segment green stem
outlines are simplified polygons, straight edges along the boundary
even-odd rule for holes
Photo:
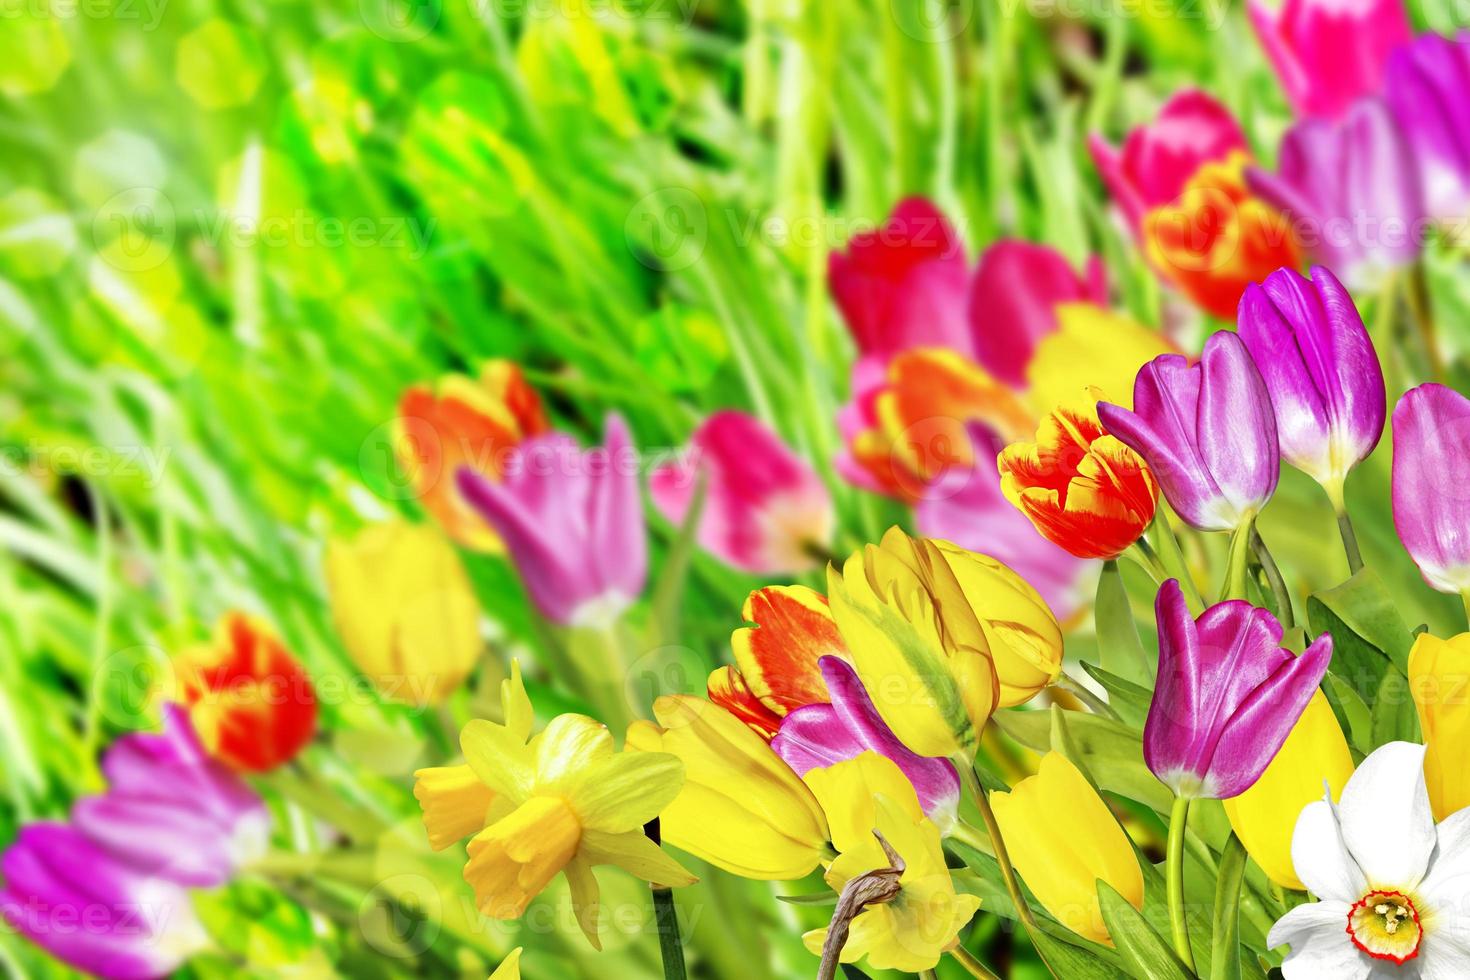
[[[994,849],[994,855],[1006,886],[1007,892],[1022,922],[1029,931],[1034,931],[1038,926],[1021,890],[1007,851],[997,820],[970,761],[962,757],[956,757],[953,761],[964,783],[974,799]]]
[[[651,890],[654,904],[661,959],[665,980],[686,980],[687,974],[675,904],[671,889],[654,886]],[[659,819],[655,818],[644,827],[645,833],[655,844],[661,843]]]
[[[1264,572],[1277,607],[1277,615],[1283,627],[1287,629],[1293,628],[1295,624],[1291,597],[1278,566],[1257,529],[1253,527],[1250,538],[1251,549]]]
[[[1248,548],[1253,531],[1254,518],[1250,517],[1233,532],[1230,543],[1225,582],[1222,589],[1221,600],[1238,599],[1246,599],[1247,593]]]
[[[1163,565],[1157,553],[1148,543],[1145,538],[1141,537],[1134,542],[1133,549],[1129,554],[1154,580],[1156,584],[1161,584],[1170,577]]]
[[[1355,574],[1364,566],[1355,530],[1345,504],[1344,489],[1341,480],[1324,486],[1335,511],[1339,531],[1351,574]]]
[[[1195,967],[1184,909],[1184,843],[1191,797],[1179,795],[1174,801],[1170,815],[1167,860],[1167,896],[1174,948],[1179,957],[1193,973]]]
[[[1197,616],[1204,610],[1204,602],[1196,584],[1161,503],[1150,526],[1150,532],[1157,540],[1157,551],[1168,574],[1179,581],[1192,614]]]
[[[956,945],[948,951],[952,958],[972,976],[984,980],[999,980],[998,975],[991,971],[977,958],[961,945]]]
[[[1461,593],[1462,599],[1466,613],[1467,620],[1467,624],[1470,624],[1470,588]]]
[[[1116,720],[1120,720],[1116,712],[1104,701],[1078,681],[1065,673],[1061,673],[1054,682],[1055,686],[1071,694],[1086,705],[1092,713]]]

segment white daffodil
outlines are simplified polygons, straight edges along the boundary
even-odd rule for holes
[[[1293,835],[1292,858],[1298,877],[1319,900],[1293,908],[1274,925],[1267,940],[1271,946],[1290,945],[1282,970],[1287,980],[1463,980],[1470,977],[1470,808],[1454,813],[1436,827],[1423,774],[1424,746],[1394,741],[1372,752],[1350,778],[1336,807],[1328,800],[1313,802],[1302,810]]]

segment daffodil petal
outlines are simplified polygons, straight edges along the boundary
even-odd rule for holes
[[[594,864],[613,864],[646,881],[666,887],[685,887],[699,880],[640,831],[613,834],[589,830],[583,834],[580,857]]]
[[[678,795],[684,784],[684,765],[676,756],[662,752],[635,752],[615,755],[600,760],[587,767],[573,801],[585,828],[614,834],[636,830],[659,815]]]
[[[593,871],[593,862],[582,853],[578,853],[563,869],[568,883],[573,910],[579,925],[590,944],[599,951],[602,947],[598,927],[598,904],[600,893],[599,886]]]
[[[535,783],[535,775],[530,754],[524,741],[504,726],[477,718],[467,723],[461,733],[461,748],[469,765],[482,782],[496,792],[507,797],[518,805],[528,798]]]
[[[564,714],[553,719],[531,744],[534,754],[537,787],[543,791],[572,792],[583,782],[590,764],[612,755],[614,748],[613,738],[606,726],[592,718],[576,714]]]
[[[490,976],[488,980],[522,980],[519,965],[522,952],[522,947],[515,947],[505,958]]]
[[[414,794],[423,810],[424,823],[433,850],[442,850],[483,829],[489,821],[489,814],[497,795],[482,782],[469,765],[420,769],[415,774]]]

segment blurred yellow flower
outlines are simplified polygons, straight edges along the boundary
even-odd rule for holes
[[[1465,757],[1470,748],[1470,659],[1470,632],[1444,640],[1425,632],[1417,637],[1409,657],[1408,674],[1411,693],[1415,702],[1426,747],[1425,775],[1435,819],[1440,820],[1470,805],[1470,766],[1465,765]]]
[[[830,607],[856,667],[881,716],[901,741],[920,755],[973,758],[979,734],[1000,701],[1001,685],[992,657],[989,634],[940,545],[932,540],[911,538],[895,527],[886,532],[880,545],[870,545],[848,558],[841,569],[829,568]],[[983,577],[969,568],[965,580],[973,585]]]
[[[334,539],[328,545],[325,564],[331,605],[338,632],[357,666],[387,697],[420,705],[440,702],[454,691],[474,667],[481,650],[478,622],[479,610],[471,583],[453,547],[435,528],[396,520],[366,528],[353,539]]]
[[[979,897],[957,893],[944,858],[939,830],[923,813],[912,786],[895,763],[870,751],[853,759],[809,771],[806,780],[832,822],[833,842],[840,853],[826,872],[825,881],[840,894],[846,883],[869,871],[890,867],[890,859],[873,831],[878,832],[904,863],[897,896],[886,903],[870,906],[852,921],[849,935],[840,955],[841,962],[854,962],[865,957],[872,968],[916,973],[934,968],[943,952],[957,942],[958,934],[980,907]],[[807,932],[803,938],[809,950],[820,955],[828,930],[824,928]]]
[[[441,848],[454,841],[453,833],[474,825],[469,816],[489,801],[479,831],[470,839],[464,876],[474,889],[480,913],[496,919],[517,919],[558,872],[566,875],[577,920],[592,945],[598,949],[598,886],[592,870],[596,864],[613,864],[647,881],[671,888],[692,884],[696,879],[644,835],[642,828],[678,796],[684,782],[682,762],[665,752],[616,752],[607,727],[583,715],[567,714],[554,718],[542,733],[531,739],[532,711],[516,665],[501,687],[506,722],[470,721],[460,734],[467,765],[420,770],[415,788],[432,846]],[[488,797],[469,786],[466,769],[492,794]]]
[[[1143,908],[1144,886],[1141,868],[1130,842],[1103,800],[1073,763],[1054,751],[1043,756],[1037,773],[1019,782],[1009,793],[992,793],[990,800],[1014,866],[1049,914],[1080,936],[1109,945],[1113,944],[1101,915],[1096,886],[1098,880],[1105,881],[1136,908]]]
[[[1253,860],[1277,884],[1297,891],[1306,888],[1294,870],[1291,851],[1292,839],[1300,813],[1307,804],[1323,798],[1325,784],[1335,802],[1355,769],[1346,739],[1326,697],[1319,691],[1314,695],[1282,747],[1257,782],[1240,795],[1222,801],[1231,825]]]
[[[663,809],[660,825],[662,839],[731,873],[756,880],[790,880],[806,876],[829,854],[827,820],[811,791],[759,735],[725,709],[703,699],[682,695],[660,696],[652,707],[659,724],[638,720],[627,731],[628,750],[662,751],[683,761],[686,778],[681,793]]]
[[[1027,401],[1035,416],[1043,418],[1059,405],[1073,402],[1092,386],[1115,396],[1115,403],[1131,409],[1134,380],[1139,369],[1160,354],[1176,352],[1159,332],[1151,330],[1128,317],[1088,303],[1069,303],[1056,307],[1058,329],[1040,340],[1027,367]]]
[[[519,964],[522,952],[522,947],[515,947],[505,958],[487,980],[521,980],[521,975]]]

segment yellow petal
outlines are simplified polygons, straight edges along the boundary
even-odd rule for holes
[[[423,810],[424,823],[433,850],[442,850],[481,830],[487,825],[496,794],[479,780],[469,765],[420,769],[415,774],[414,794]]]
[[[634,752],[614,755],[597,761],[588,767],[573,795],[572,802],[586,828],[614,834],[637,830],[661,813],[666,806],[676,798],[684,783],[684,765],[676,756],[660,752]]]
[[[590,830],[584,833],[580,856],[592,864],[613,864],[650,883],[671,888],[692,885],[698,880],[641,831],[609,834]]]
[[[1099,878],[1112,886],[1137,909],[1142,907],[1144,886],[1141,869],[1131,844],[1102,799],[1072,762],[1056,752],[1044,755],[1037,773],[1018,783],[1010,793],[993,793],[990,800],[1014,865],[1043,906],[1065,926],[1084,937],[1112,945],[1100,911],[1095,884]]]
[[[1426,747],[1425,774],[1434,815],[1439,820],[1470,805],[1470,768],[1464,761],[1470,749],[1470,633],[1460,634],[1446,641],[1422,632],[1416,639],[1409,658],[1408,669],[1411,693],[1414,698]]]
[[[593,869],[594,862],[580,852],[563,869],[568,883],[573,910],[580,928],[594,949],[601,950],[598,910],[600,891]]]
[[[614,745],[611,734],[605,725],[587,716],[576,714],[566,714],[555,717],[542,732],[531,741],[535,762],[537,791],[572,794],[583,780],[590,765],[613,755]]]
[[[1148,329],[1129,318],[1088,303],[1068,303],[1056,307],[1058,329],[1039,342],[1026,370],[1029,387],[1027,399],[1035,415],[1040,418],[1060,404],[1072,401],[1090,387],[1097,387],[1108,393],[1116,403],[1131,409],[1134,380],[1139,368],[1157,356],[1174,350],[1158,332]]]
[[[519,661],[512,659],[510,676],[501,682],[501,698],[504,726],[523,743],[529,740],[534,722],[534,711],[525,689]]]
[[[845,857],[854,852],[876,856],[867,869],[879,866],[883,857],[881,847],[872,833],[877,824],[877,796],[882,795],[895,799],[916,821],[922,812],[912,785],[892,760],[869,751],[831,766],[811,769],[802,777],[826,813],[833,845]]]
[[[517,947],[510,952],[490,976],[488,980],[521,980],[519,964],[523,948]]]
[[[530,902],[575,857],[581,838],[581,829],[572,810],[565,801],[555,797],[536,796],[473,838],[468,847],[469,859],[463,875],[475,891],[477,906],[485,916],[505,920],[520,918]]]
[[[1318,690],[1262,776],[1244,793],[1222,802],[1233,829],[1252,858],[1272,880],[1287,888],[1301,890],[1304,886],[1294,869],[1290,845],[1299,815],[1306,805],[1323,797],[1325,783],[1336,801],[1354,770],[1352,756],[1340,726],[1325,696]]]
[[[536,774],[530,749],[520,737],[503,726],[479,718],[466,723],[461,733],[461,748],[467,762],[485,785],[519,805],[529,798],[535,784]]]

